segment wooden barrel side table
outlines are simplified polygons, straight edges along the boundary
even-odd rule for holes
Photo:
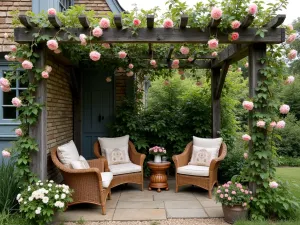
[[[149,187],[149,188],[147,189],[152,190],[152,188],[157,188],[157,192],[161,192],[161,188],[165,188],[167,192],[169,190],[168,185],[166,171],[170,166],[172,164],[169,162],[154,163],[153,161],[150,161],[146,163],[151,171],[151,173]]]

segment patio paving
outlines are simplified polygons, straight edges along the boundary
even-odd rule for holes
[[[138,186],[133,184],[122,185],[112,189],[112,200],[107,200],[107,215],[101,215],[101,207],[89,204],[81,204],[70,207],[66,212],[57,214],[55,217],[55,222],[74,221],[82,220],[85,221],[132,221],[163,220],[175,218],[210,218],[223,217],[223,214],[221,204],[216,203],[214,199],[208,199],[208,192],[200,188],[192,186],[182,187],[180,188],[178,193],[175,193],[175,180],[173,179],[168,181],[169,183],[170,190],[168,191],[163,190],[159,193],[154,190],[150,191],[148,189],[148,180],[145,181],[144,191],[140,191]]]

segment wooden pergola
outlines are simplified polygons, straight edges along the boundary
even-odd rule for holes
[[[230,44],[229,46],[218,53],[218,58],[207,55],[196,55],[193,62],[184,64],[183,67],[189,68],[191,66],[198,69],[211,69],[212,123],[212,137],[219,137],[221,128],[220,101],[222,90],[230,64],[234,63],[248,56],[249,66],[249,98],[255,97],[257,84],[261,77],[259,71],[264,66],[259,60],[266,56],[267,44],[278,44],[285,41],[285,28],[278,28],[285,20],[286,15],[277,15],[262,27],[267,31],[263,38],[256,34],[258,29],[250,27],[254,19],[253,15],[247,15],[242,21],[240,28],[234,31],[239,32],[239,39],[233,42],[228,39],[228,34],[233,31],[230,29],[221,31],[218,27],[221,21],[212,19],[205,30],[198,28],[191,28],[187,27],[189,17],[183,14],[178,28],[168,29],[154,27],[154,15],[147,15],[147,27],[138,29],[138,36],[133,36],[130,30],[123,28],[121,15],[115,15],[114,20],[115,28],[104,29],[104,35],[100,38],[95,38],[92,42],[105,43],[147,43],[149,46],[149,54],[145,58],[155,58],[155,52],[153,52],[152,44],[182,43],[199,44],[206,44],[210,40],[212,35],[216,35],[220,44]],[[48,19],[54,28],[39,28],[34,24],[30,22],[30,18],[24,15],[20,15],[19,18],[24,27],[15,28],[14,33],[15,41],[21,44],[32,43],[33,39],[33,34],[38,33],[52,37],[58,34],[60,44],[67,43],[75,43],[80,41],[67,38],[70,33],[77,37],[81,34],[90,35],[90,24],[86,16],[81,16],[77,17],[82,27],[74,28],[66,28],[58,33],[58,31],[63,25],[57,16],[48,15]],[[43,135],[46,131],[46,127],[43,123],[46,116],[45,108],[41,114],[39,122],[32,132],[40,146],[40,150],[47,147]],[[45,101],[43,94],[45,91],[45,84],[42,83],[38,88],[37,101],[41,102]],[[174,49],[172,44],[165,58],[168,69]],[[43,151],[38,151],[36,160],[38,164],[45,159]],[[41,174],[42,165],[36,165],[36,173]],[[175,57],[185,62],[187,57],[182,55]],[[36,65],[43,65],[43,57],[40,58]],[[250,130],[252,126],[252,122],[249,118]],[[39,55],[42,50],[37,49]]]

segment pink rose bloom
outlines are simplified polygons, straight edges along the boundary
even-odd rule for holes
[[[48,11],[48,15],[56,15],[56,9],[52,8],[49,8]]]
[[[47,46],[50,50],[54,50],[53,51],[58,49],[58,42],[56,40],[52,39],[50,40],[48,40],[47,42]]]
[[[252,14],[250,15],[254,15],[258,12],[258,8],[256,4],[254,3],[253,3],[249,5],[248,9],[248,13]]]
[[[196,84],[196,86],[202,86],[202,82],[201,81],[197,81]]]
[[[99,26],[104,29],[106,29],[110,27],[110,23],[109,19],[105,18],[102,18],[99,23]]]
[[[46,71],[49,73],[52,71],[52,67],[48,65],[46,65],[45,70]]]
[[[275,126],[276,128],[277,123],[274,121],[273,120],[270,124],[270,127],[274,128]]]
[[[273,189],[276,189],[278,187],[278,183],[274,181],[273,181],[269,183],[269,187]]]
[[[246,191],[244,189],[240,189],[242,190],[240,191],[244,193]]]
[[[180,50],[181,54],[185,55],[189,54],[189,50],[190,51],[188,47],[184,46],[181,46]]]
[[[55,54],[59,54],[63,51],[61,49],[57,49],[55,50],[54,51]]]
[[[156,60],[152,59],[151,61],[150,59],[150,65],[155,66],[156,64]]]
[[[243,203],[243,205],[241,206],[246,207],[247,205],[247,203]]]
[[[249,67],[249,63],[247,61],[245,64],[245,68],[248,68]]]
[[[90,55],[90,59],[94,61],[98,61],[100,59],[101,55],[100,53],[96,51],[92,51],[91,53],[90,51],[89,57]]]
[[[259,120],[256,125],[258,126],[256,127],[264,128],[265,126],[265,122],[261,120]]]
[[[236,191],[234,191],[230,192],[234,195],[236,194]]]
[[[10,152],[9,152],[5,150],[2,151],[2,156],[5,158],[9,158],[11,156]]]
[[[287,29],[290,31],[293,31],[293,25],[289,24],[291,25],[287,25]]]
[[[103,43],[102,46],[103,47],[106,49],[110,49],[110,44],[108,43]]]
[[[297,56],[297,51],[293,49],[288,53],[288,56],[289,60],[292,60],[296,58]]]
[[[250,197],[250,200],[253,200],[253,197]]]
[[[163,27],[166,28],[172,28],[173,26],[173,21],[172,20],[168,18],[169,19],[165,19],[163,23]]]
[[[251,111],[252,110],[254,106],[253,102],[249,101],[243,101],[242,105],[244,109],[249,110],[247,111]]]
[[[291,110],[290,109],[289,105],[284,104],[280,106],[280,113],[283,114],[289,114],[287,113]]]
[[[228,193],[230,191],[228,189],[224,189],[226,190],[224,191]]]
[[[141,23],[142,22],[138,19],[136,17],[133,21],[133,25],[135,26],[139,26]]]
[[[86,46],[87,45],[87,41],[86,40],[87,36],[85,34],[81,34],[80,33],[79,38],[81,42],[81,45]]]
[[[181,75],[180,79],[183,80],[185,80],[185,76],[183,75]]]
[[[229,185],[233,183],[230,181],[228,181],[227,184],[229,184]]]
[[[2,91],[5,92],[10,92],[11,90],[10,86],[2,86],[0,85]]]
[[[180,61],[178,59],[174,59],[172,62],[173,65],[179,65]]]
[[[283,121],[278,121],[276,125],[276,128],[281,129],[283,129],[285,127],[286,123],[282,120]]]
[[[160,149],[159,148],[159,152],[162,152],[164,150]]]
[[[247,190],[245,190],[245,194],[248,194],[250,192]]]
[[[103,30],[98,26],[94,28],[92,32],[93,36],[97,37],[101,37],[103,34]]]
[[[218,188],[217,193],[221,193],[221,189],[220,191]]]
[[[4,58],[8,61],[10,61],[10,56],[9,55],[5,55]]]
[[[29,70],[33,68],[33,64],[29,61],[28,60],[24,60],[22,64],[23,69],[25,69]]]
[[[232,29],[238,29],[240,27],[241,23],[240,21],[236,20],[234,20],[231,24]]]
[[[159,151],[156,149],[154,149],[155,154],[157,152]]]
[[[16,108],[17,106],[17,108],[22,106],[22,102],[19,98],[15,97],[14,97],[11,102],[12,102],[12,103]]]
[[[287,81],[286,79],[285,84],[290,84],[294,82],[295,78],[294,76],[288,76]]]
[[[15,134],[18,136],[22,136],[23,132],[22,134],[22,129],[21,128],[17,128],[16,130],[15,128]]]
[[[118,57],[122,59],[126,58],[127,54],[125,51],[121,51],[117,54],[120,56]]]
[[[243,140],[246,141],[250,141],[251,140],[251,136],[247,135],[249,134],[244,134],[242,137]]]
[[[15,45],[11,45],[10,47],[11,51],[16,52],[17,51],[17,47]]]
[[[208,46],[210,49],[214,49],[218,48],[218,40],[216,39],[212,39],[208,41]]]
[[[218,52],[215,51],[214,53],[213,51],[211,55],[214,57],[217,57],[218,56]]]
[[[290,35],[289,35],[286,41],[286,43],[290,44],[296,40],[297,34],[295,33]]]
[[[129,77],[133,76],[134,72],[133,74],[133,71],[130,71],[125,74]]]
[[[49,73],[47,71],[43,71],[41,75],[42,75],[42,77],[46,79],[49,78]]]
[[[230,197],[228,197],[228,199],[230,202],[232,198]]]
[[[244,153],[243,155],[244,159],[248,159],[248,153]]]
[[[213,18],[215,20],[219,20],[222,16],[222,10],[216,7],[213,7],[211,13],[211,18]]]
[[[9,79],[8,81],[6,78],[2,77],[0,79],[0,85],[2,86],[9,87],[10,85]]]
[[[111,82],[112,81],[111,77],[107,77],[106,80],[106,82]]]
[[[190,62],[191,62],[195,59],[193,57],[189,57],[187,60]]]
[[[220,195],[221,200],[224,196],[223,194],[220,194]]]
[[[128,66],[129,69],[133,69],[134,67],[134,66],[131,62]]]
[[[231,33],[231,40],[234,41],[238,40],[239,38],[239,33],[238,32],[235,32]]]
[[[228,197],[228,194],[223,195],[226,197]]]

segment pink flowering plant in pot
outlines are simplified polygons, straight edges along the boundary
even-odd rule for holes
[[[162,147],[158,146],[155,146],[149,149],[149,154],[155,155],[154,156],[154,162],[159,163],[161,162],[161,156],[166,154],[166,150]]]
[[[229,223],[231,223],[231,224],[240,219],[246,219],[248,214],[249,203],[253,200],[252,193],[248,188],[239,183],[228,181],[228,182],[219,187],[216,191],[216,201],[221,203],[222,205],[224,216],[224,220]]]

